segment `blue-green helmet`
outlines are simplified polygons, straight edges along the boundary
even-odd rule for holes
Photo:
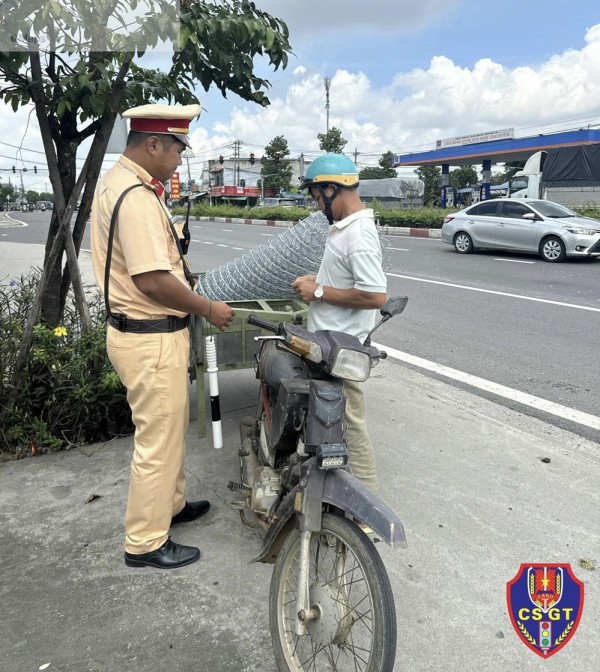
[[[310,163],[302,182],[301,188],[309,188],[313,186],[320,185],[335,184],[344,187],[356,187],[359,183],[359,173],[357,167],[351,159],[342,154],[328,153],[317,158]]]

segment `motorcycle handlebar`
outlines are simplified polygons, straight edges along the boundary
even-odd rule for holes
[[[260,328],[265,329],[274,333],[277,333],[279,327],[279,323],[270,322],[257,317],[253,313],[248,317],[247,321],[249,324],[257,326]]]

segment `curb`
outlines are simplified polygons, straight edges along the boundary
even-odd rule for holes
[[[281,227],[288,227],[298,224],[298,221],[268,220],[220,217],[196,216],[189,218],[198,221],[242,224]],[[441,229],[434,229],[414,227],[400,227],[378,226],[380,233],[385,235],[389,235],[441,239]]]

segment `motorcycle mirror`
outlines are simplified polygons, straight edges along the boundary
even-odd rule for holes
[[[384,305],[380,310],[382,318],[373,328],[369,333],[362,345],[369,346],[371,342],[370,338],[374,331],[385,322],[394,316],[400,314],[405,308],[408,301],[408,297],[403,296],[401,297],[391,297],[386,301]]]
[[[399,296],[397,297],[391,297],[386,301],[384,305],[380,310],[380,312],[383,317],[383,321],[386,321],[392,317],[399,314],[404,311],[408,301],[408,297],[404,296]]]

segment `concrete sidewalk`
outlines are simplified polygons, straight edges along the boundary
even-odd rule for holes
[[[367,416],[376,453],[383,496],[405,523],[409,548],[400,551],[377,545],[388,571],[395,597],[399,632],[395,672],[596,672],[600,667],[600,571],[600,547],[600,445],[431,378],[398,363],[386,359],[366,382]],[[174,541],[201,546],[201,561],[179,570],[129,569],[123,563],[123,523],[133,442],[131,436],[51,455],[0,464],[1,605],[0,668],[3,672],[145,672],[159,668],[175,672],[276,672],[268,626],[268,596],[271,566],[247,564],[260,551],[261,536],[242,525],[226,483],[238,479],[239,419],[253,412],[258,389],[252,370],[220,374],[224,448],[216,452],[208,439],[198,439],[196,421],[190,425],[186,466],[189,499],[208,497],[214,506],[205,519],[173,528]],[[575,575],[585,583],[585,603],[580,626],[570,643],[549,660],[542,660],[519,641],[508,616],[505,584],[516,575],[521,563],[570,563]],[[8,247],[0,243],[0,277],[7,268]]]
[[[12,280],[19,280],[22,275],[26,275],[32,268],[43,268],[44,251],[45,246],[40,244],[18,243],[0,242],[0,284],[7,284]],[[91,287],[96,285],[91,258],[91,253],[86,250],[81,250],[78,258],[80,270],[84,286]]]

